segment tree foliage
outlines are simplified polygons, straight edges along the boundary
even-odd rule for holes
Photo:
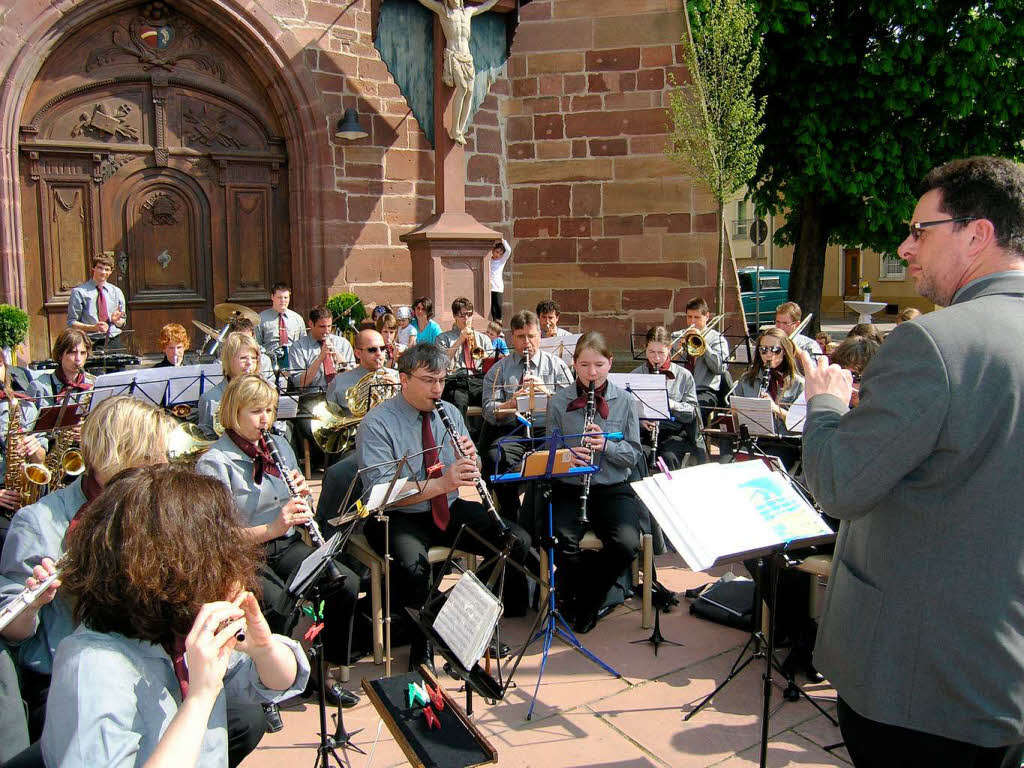
[[[756,169],[761,148],[757,141],[765,108],[764,99],[755,98],[752,88],[761,66],[755,9],[745,0],[708,0],[691,17],[692,39],[682,38],[684,61],[690,73],[690,84],[670,91],[669,104],[672,126],[666,153],[669,158],[692,174],[706,186],[718,203],[719,239],[717,281],[717,312],[721,312],[724,302],[724,241],[722,216],[725,202],[748,184]]]
[[[1022,158],[1024,93],[1024,4],[1019,0],[900,0],[848,2],[841,0],[760,0],[758,17],[763,39],[763,66],[754,91],[767,101],[763,152],[756,172],[754,200],[759,210],[785,213],[787,223],[776,232],[777,243],[796,245],[789,297],[810,311],[819,311],[826,244],[833,243],[867,247],[885,254],[894,254],[916,201],[915,186],[928,169],[954,158],[982,154]]]

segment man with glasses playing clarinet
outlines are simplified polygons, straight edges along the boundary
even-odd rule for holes
[[[531,546],[528,534],[516,524],[509,522],[507,535],[481,502],[460,497],[460,488],[474,488],[481,477],[476,447],[466,433],[465,423],[455,406],[441,400],[449,357],[434,344],[424,343],[407,350],[399,360],[400,394],[370,410],[358,428],[356,449],[365,489],[393,480],[399,460],[408,456],[408,465],[401,473],[423,486],[421,491],[398,501],[389,513],[388,526],[371,516],[367,521],[364,534],[377,553],[383,554],[388,548],[394,564],[391,569],[391,592],[393,612],[406,607],[420,608],[427,599],[431,581],[431,568],[426,557],[430,546],[451,546],[463,524],[501,550],[508,534],[515,537],[510,557],[522,564]],[[515,568],[506,570],[504,598],[505,616],[523,616],[527,607],[526,580]],[[417,631],[410,649],[410,670],[416,669],[422,662],[433,668],[433,651],[429,642]],[[464,457],[459,457],[437,411],[438,402],[450,419]],[[459,539],[459,547],[483,555],[491,554],[472,537],[465,535]],[[487,574],[477,574],[486,582]]]

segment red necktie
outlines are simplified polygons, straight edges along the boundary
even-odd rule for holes
[[[172,664],[175,675],[178,680],[182,695],[183,700],[187,697],[189,686],[189,674],[187,666],[185,662],[185,637],[176,635],[170,656],[171,656]]]
[[[439,454],[431,426],[431,412],[421,413],[422,427],[422,444],[425,451],[423,455],[424,466],[427,467],[427,479],[439,478],[442,473],[442,468],[439,462]],[[433,520],[440,530],[446,530],[450,521],[450,512],[447,495],[443,493],[432,498],[430,502]]]
[[[327,383],[330,383],[335,376],[337,371],[333,355],[329,353],[324,357],[323,368]],[[322,349],[326,342],[320,342]]]
[[[469,343],[468,342],[463,345],[465,365],[466,368],[471,371],[475,371],[475,361],[472,355],[472,351]],[[474,344],[475,342],[475,335],[474,337]]]
[[[279,313],[278,330],[279,343],[282,347],[288,345],[289,341],[284,313]]]
[[[109,322],[109,316],[104,292],[102,287],[97,287],[97,299],[96,303],[97,309],[97,317],[100,322]]]

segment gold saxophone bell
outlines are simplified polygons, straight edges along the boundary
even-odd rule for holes
[[[485,350],[481,347],[475,347],[471,349],[471,356],[474,360],[478,361],[484,358],[485,354]]]
[[[84,459],[80,450],[74,449],[70,449],[61,456],[61,467],[65,475],[76,476],[81,475],[85,470],[85,466]]]
[[[26,463],[23,467],[23,472],[26,479],[29,483],[35,486],[48,486],[52,478],[52,474],[43,464],[35,463]]]
[[[186,419],[192,414],[192,406],[185,404],[175,404],[170,409],[170,413],[175,417],[181,419]]]

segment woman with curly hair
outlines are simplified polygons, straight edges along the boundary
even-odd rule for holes
[[[230,494],[219,481],[182,468],[155,466],[127,470],[114,477],[69,532],[61,577],[61,592],[71,597],[77,630],[60,644],[54,664],[53,685],[62,695],[49,698],[41,748],[47,766],[224,766],[228,765],[227,695],[272,702],[300,693],[310,670],[300,646],[292,640],[272,634],[252,592],[261,558],[260,549],[241,527]]]

